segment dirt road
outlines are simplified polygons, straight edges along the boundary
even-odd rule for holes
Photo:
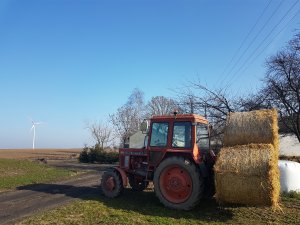
[[[74,177],[69,180],[51,184],[41,184],[24,186],[20,187],[15,191],[7,192],[0,194],[0,224],[13,224],[25,217],[41,211],[49,210],[61,205],[68,203],[77,199],[85,199],[94,195],[99,195],[101,191],[99,186],[101,177],[104,170],[108,166],[98,165],[84,165],[76,163],[67,163],[63,164],[58,162],[52,162],[52,165],[60,167],[75,168],[79,167],[79,168],[87,170],[87,173]]]

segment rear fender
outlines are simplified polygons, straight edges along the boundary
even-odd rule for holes
[[[119,167],[115,166],[117,167],[114,167],[110,168],[118,172],[121,176],[124,188],[125,187],[126,187],[128,183],[127,178],[127,176],[124,170]]]

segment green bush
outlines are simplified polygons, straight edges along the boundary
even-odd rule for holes
[[[79,157],[79,161],[85,163],[114,163],[118,162],[119,158],[119,156],[118,152],[108,152],[103,150],[99,145],[95,145],[94,147],[84,147]]]
[[[290,198],[299,199],[300,199],[300,192],[292,191],[291,191],[287,193],[283,193],[282,196]]]
[[[79,161],[84,163],[88,163],[89,161],[88,150],[90,149],[88,147],[84,147],[82,151],[79,156]]]
[[[90,151],[88,153],[88,158],[89,162],[94,163],[95,161],[99,161],[99,157],[98,157],[100,154],[100,150],[97,148],[90,148]]]

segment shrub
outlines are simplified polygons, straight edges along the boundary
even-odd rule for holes
[[[116,152],[108,152],[102,149],[99,145],[96,145],[92,147],[84,147],[79,157],[79,161],[85,163],[96,163],[94,162],[101,163],[114,163],[118,162],[119,158],[119,154]]]
[[[88,147],[84,147],[82,151],[79,156],[79,161],[84,163],[88,163],[89,161],[88,150],[90,149]]]
[[[107,163],[115,163],[119,161],[119,154],[116,152],[104,152],[103,158],[104,156],[104,161]]]
[[[287,193],[282,193],[282,196],[290,198],[299,199],[300,199],[300,192],[292,191],[291,191]]]

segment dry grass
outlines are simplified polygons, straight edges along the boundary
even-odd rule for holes
[[[83,149],[78,148],[78,149],[74,148],[74,149],[26,149],[0,149],[0,158],[9,159],[30,159],[32,160],[39,159],[43,158],[49,160],[49,159],[60,160],[65,160],[69,159],[78,158],[79,154],[82,150]]]
[[[258,144],[264,143],[265,144],[271,144],[275,147],[275,152],[278,157],[279,151],[279,145],[278,124],[278,120],[277,111],[274,109],[270,110],[259,110],[248,112],[242,112],[230,113],[227,119],[225,132],[224,135],[224,146],[244,145],[253,143]]]
[[[251,144],[249,145],[245,145],[222,148],[218,156],[218,158],[214,168],[215,172],[216,195],[218,200],[222,202],[236,203],[250,205],[264,205],[276,207],[278,206],[280,188],[279,179],[278,159],[277,159],[274,148],[271,144]]]

